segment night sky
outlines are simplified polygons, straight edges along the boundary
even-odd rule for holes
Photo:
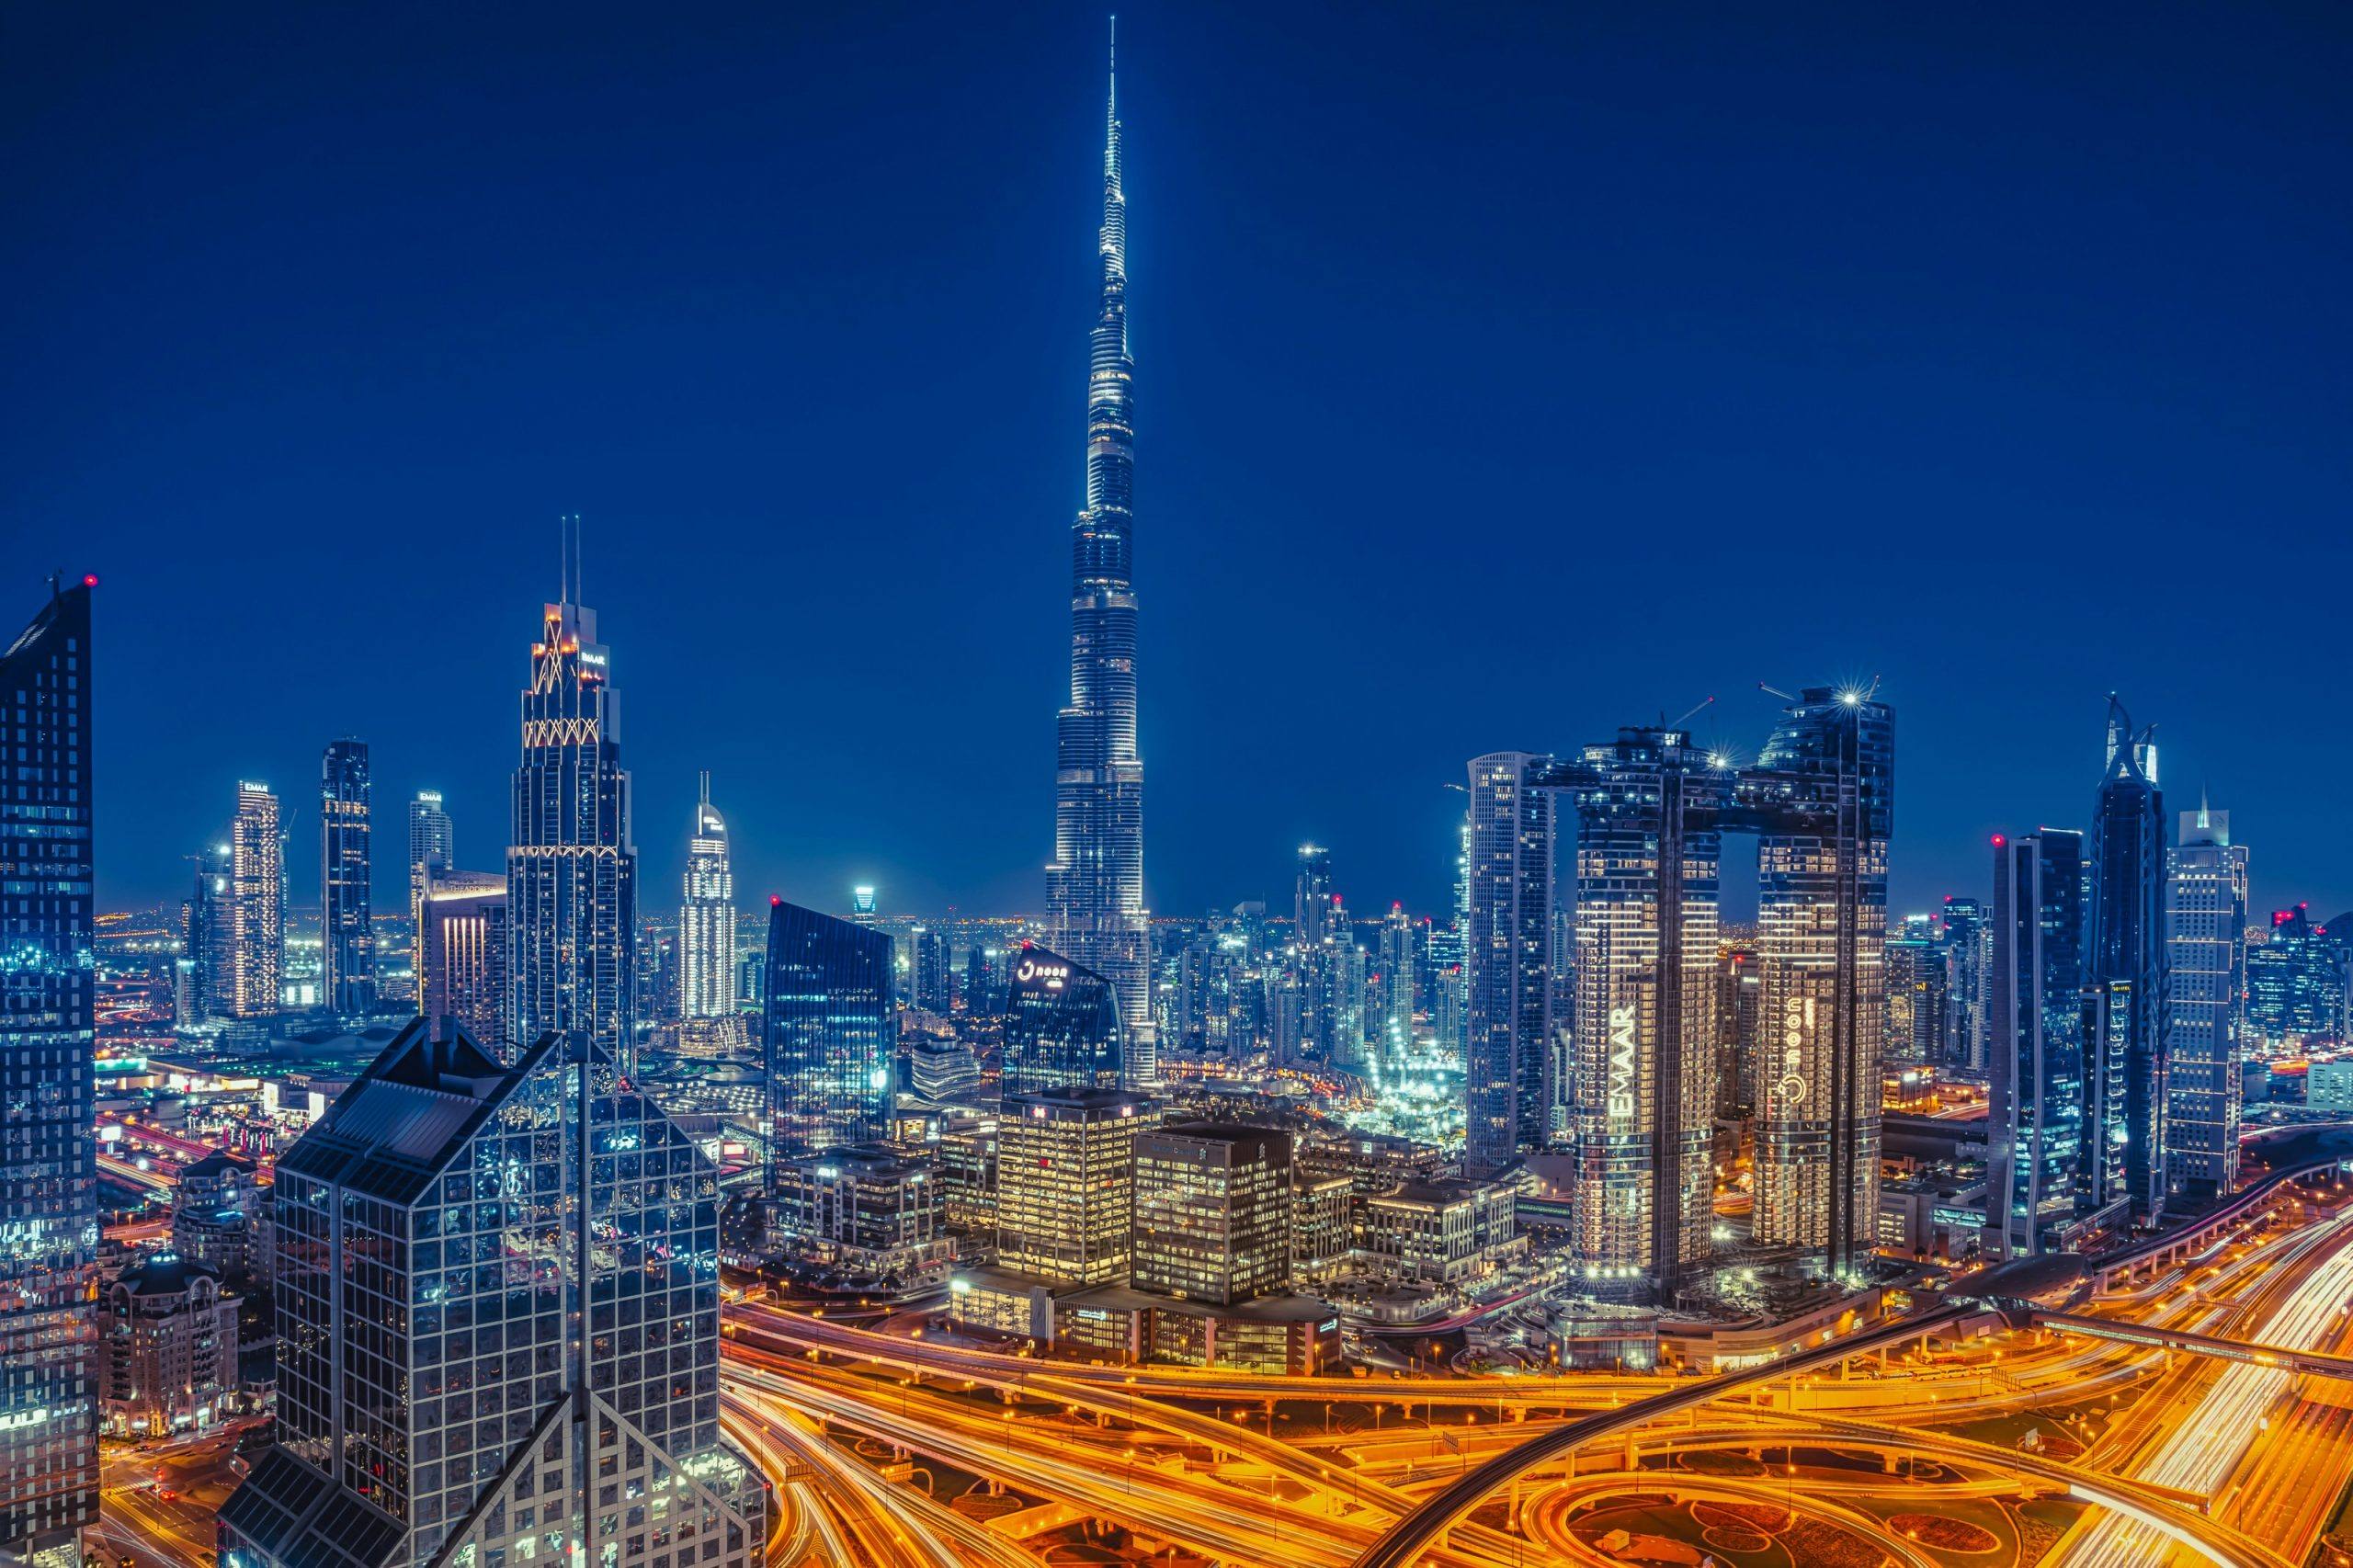
[[[2353,908],[2345,655],[2353,436],[2353,13],[2341,6],[1270,8],[1147,4],[1120,17],[1135,356],[1148,890],[1160,914],[1289,896],[1292,846],[1321,841],[1353,906],[1446,904],[1464,760],[1492,748],[1566,749],[1722,696],[1699,731],[1752,757],[1775,709],[1755,687],[1877,678],[1899,717],[1894,910],[1985,887],[1991,831],[2086,824],[2109,688],[2158,728],[2170,807],[2208,785],[2253,853],[2256,903]],[[402,803],[419,786],[447,792],[465,867],[500,867],[528,647],[557,578],[557,515],[585,516],[587,593],[613,653],[648,908],[674,903],[699,767],[734,829],[739,894],[843,906],[853,881],[881,883],[885,910],[1037,911],[1051,835],[1053,715],[1067,691],[1068,523],[1081,498],[1084,370],[1100,193],[1104,6],[415,7],[13,6],[3,21],[0,506],[14,631],[52,566],[98,573],[102,900],[173,898],[246,776],[292,801],[296,903],[315,903],[317,754],[346,732],[374,745],[381,907],[404,900]]]

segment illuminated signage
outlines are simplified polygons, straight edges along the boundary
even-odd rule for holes
[[[1634,1114],[1634,1093],[1635,1012],[1631,1006],[1613,1007],[1608,1014],[1608,1038],[1607,1115],[1613,1119],[1631,1120]]]
[[[1814,999],[1791,995],[1783,1003],[1781,1066],[1783,1074],[1775,1085],[1776,1102],[1786,1112],[1802,1104],[1808,1088],[1801,1074],[1803,1062],[1803,1047],[1815,1027],[1816,1015]]]
[[[1034,983],[1048,991],[1058,991],[1065,986],[1071,970],[1067,964],[1044,962],[1025,956],[1015,969],[1015,979],[1021,983]]]

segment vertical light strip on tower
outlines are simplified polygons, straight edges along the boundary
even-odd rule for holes
[[[1130,1085],[1148,1085],[1158,1079],[1148,970],[1148,930],[1142,893],[1142,767],[1137,744],[1136,603],[1131,576],[1133,432],[1131,402],[1133,369],[1126,334],[1125,216],[1115,68],[1107,121],[1099,310],[1092,335],[1088,382],[1085,506],[1073,526],[1074,567],[1071,697],[1058,722],[1055,858],[1049,868],[1049,917],[1055,949],[1109,980],[1120,1011],[1126,1078]]]

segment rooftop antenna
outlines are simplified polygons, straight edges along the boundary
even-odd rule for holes
[[[1761,680],[1757,684],[1758,689],[1787,701],[1799,701],[1793,695],[1779,689]]]
[[[1681,729],[1688,721],[1716,702],[1717,697],[1711,694],[1665,727],[1671,729]]]
[[[699,803],[706,808],[710,805],[710,774],[707,769],[699,772]]]

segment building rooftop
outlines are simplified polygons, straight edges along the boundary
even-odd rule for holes
[[[114,1282],[116,1287],[128,1290],[135,1298],[155,1298],[185,1294],[192,1281],[202,1279],[219,1282],[218,1273],[196,1261],[173,1251],[153,1254],[125,1269]]]
[[[404,1207],[416,1200],[486,1117],[563,1037],[547,1034],[511,1069],[503,1068],[460,1028],[445,1040],[433,1040],[429,1021],[419,1018],[404,1029],[392,1046],[336,1098],[318,1123],[280,1157],[278,1169],[342,1185]]]

